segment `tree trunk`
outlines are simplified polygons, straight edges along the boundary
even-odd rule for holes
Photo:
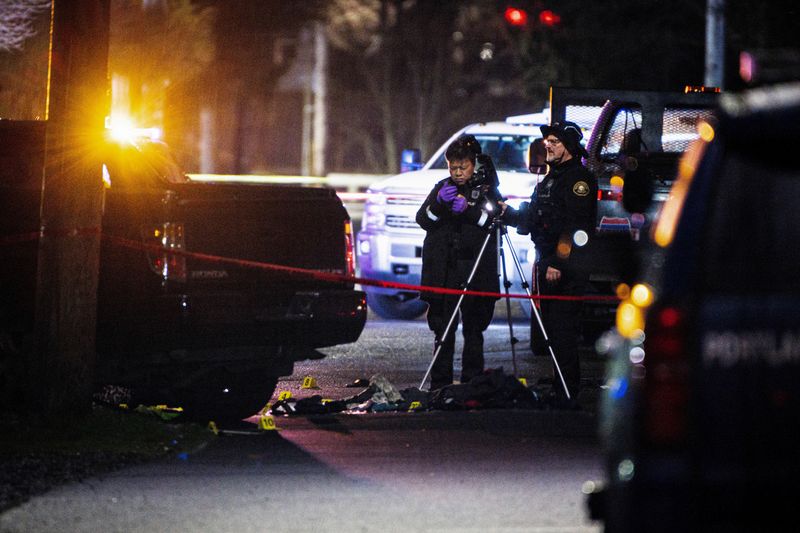
[[[96,308],[103,190],[101,153],[105,118],[109,111],[109,86],[107,76],[109,18],[110,0],[54,0],[48,107],[45,169],[41,209],[41,227],[37,281],[35,357],[31,384],[35,403],[49,421],[67,419],[86,412],[90,402],[95,354]]]

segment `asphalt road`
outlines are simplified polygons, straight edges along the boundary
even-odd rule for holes
[[[587,532],[601,529],[587,518],[581,484],[602,477],[600,450],[595,435],[596,418],[591,391],[581,396],[586,406],[582,411],[534,410],[435,411],[420,413],[368,413],[276,418],[277,431],[247,431],[222,435],[197,452],[135,467],[54,490],[0,515],[0,531],[142,531],[332,531],[452,531]],[[327,358],[298,364],[294,374],[280,382],[276,394],[289,389],[296,397],[318,394],[332,398],[346,398],[361,390],[345,386],[356,379],[381,374],[399,389],[418,385],[431,357],[431,338],[424,321],[388,322],[372,318],[358,343],[323,350]],[[512,369],[507,323],[501,315],[486,334],[487,366]],[[527,326],[517,320],[517,375],[536,381],[546,365],[542,357],[532,357],[527,347]],[[320,389],[302,389],[306,376],[314,377]],[[596,372],[599,365],[589,362],[586,370]]]

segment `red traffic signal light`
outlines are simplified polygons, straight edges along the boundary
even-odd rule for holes
[[[515,26],[525,26],[528,21],[528,15],[526,11],[522,9],[512,7],[508,7],[505,11],[504,16],[506,20],[510,25]]]
[[[541,24],[548,26],[554,26],[558,25],[561,21],[561,17],[557,14],[550,10],[544,10],[539,13],[539,20]]]

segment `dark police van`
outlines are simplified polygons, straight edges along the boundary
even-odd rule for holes
[[[581,254],[580,262],[588,271],[588,292],[601,295],[615,295],[617,285],[623,281],[629,282],[643,258],[649,256],[652,247],[648,236],[661,206],[667,198],[675,178],[682,155],[690,144],[700,136],[698,125],[707,122],[718,101],[718,90],[702,87],[688,87],[683,91],[643,91],[552,87],[550,102],[551,122],[568,120],[581,124],[594,124],[587,136],[585,165],[598,179],[598,205],[595,237],[589,245],[572,251]],[[582,307],[582,332],[585,346],[593,346],[598,336],[613,324],[616,307],[614,300],[585,301]]]
[[[602,491],[586,486],[593,518],[602,518],[607,532],[683,531],[779,531],[797,519],[796,488],[800,475],[798,440],[800,425],[800,174],[796,154],[800,130],[800,83],[789,83],[721,97],[718,112],[701,128],[701,138],[683,158],[678,176],[651,235],[659,247],[617,311],[617,331],[604,337],[598,345],[609,357],[609,380],[601,417],[601,429],[607,460],[607,481]]]

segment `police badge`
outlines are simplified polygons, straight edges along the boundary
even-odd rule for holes
[[[584,181],[577,181],[573,187],[573,193],[577,196],[583,197],[588,195],[590,190],[588,184]]]

